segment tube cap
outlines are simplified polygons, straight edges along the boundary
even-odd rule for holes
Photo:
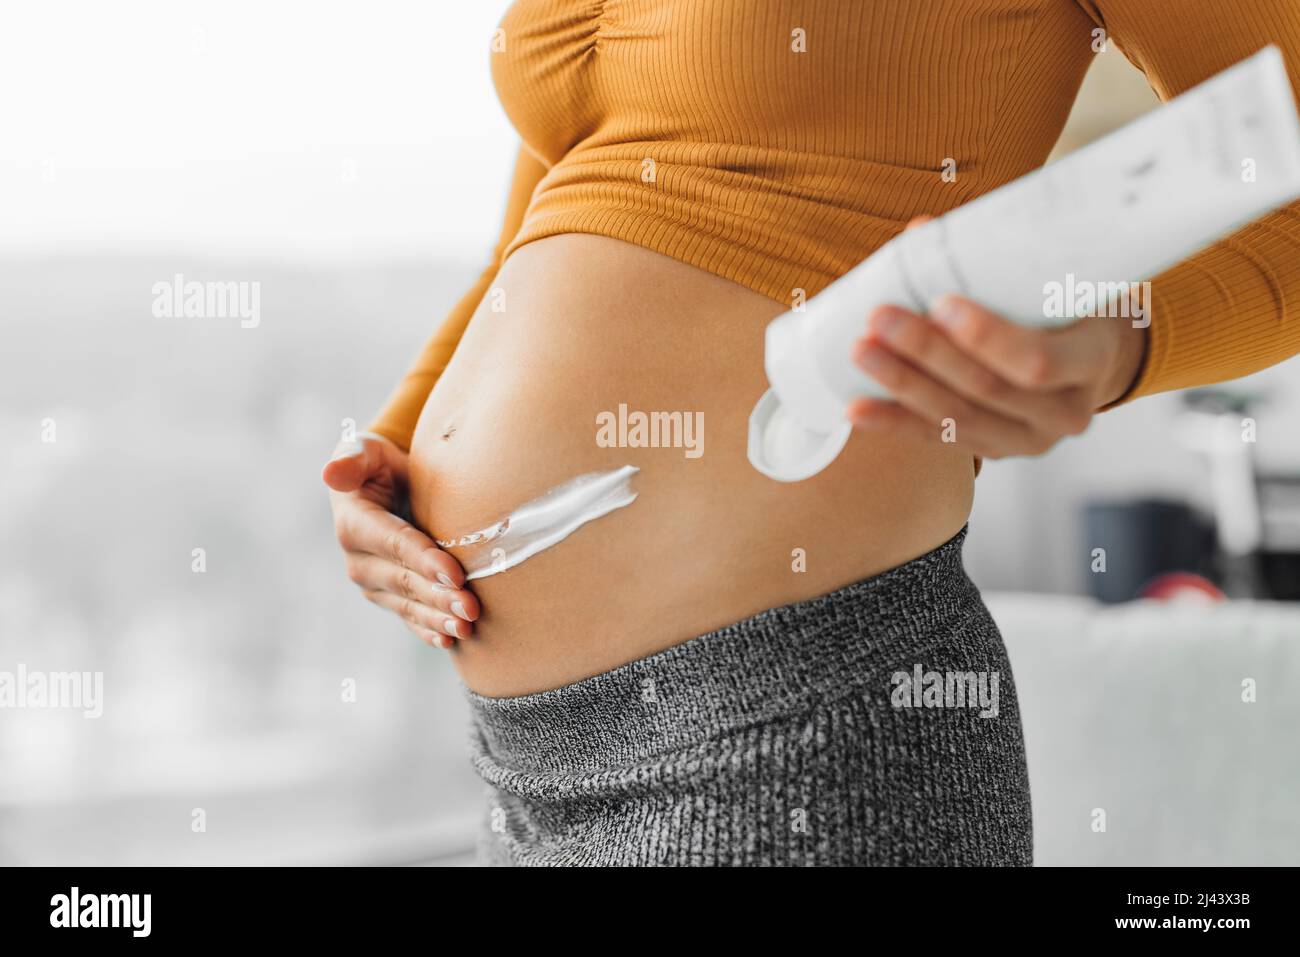
[[[759,400],[752,411],[749,422],[748,460],[758,471],[777,481],[792,482],[804,480],[822,471],[838,456],[852,434],[852,424],[846,420],[827,433],[809,429],[783,406],[774,390],[769,389]]]

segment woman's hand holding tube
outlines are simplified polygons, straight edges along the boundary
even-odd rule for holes
[[[457,561],[395,512],[407,491],[407,454],[390,441],[378,435],[363,432],[355,443],[341,443],[321,474],[329,489],[336,535],[344,551],[348,576],[372,602],[397,614],[413,633],[427,643],[450,649],[457,639],[469,638],[481,610],[477,598],[465,586],[465,573]]]
[[[1044,453],[1063,437],[1083,433],[1097,410],[1123,396],[1137,377],[1143,361],[1146,331],[1126,318],[1084,318],[1059,328],[1035,329],[1008,320],[958,296],[944,296],[936,302],[927,316],[889,305],[876,308],[868,318],[866,335],[855,345],[854,360],[889,392],[894,399],[856,399],[846,413],[859,429],[907,431],[930,440],[943,437],[979,456],[993,458]]]

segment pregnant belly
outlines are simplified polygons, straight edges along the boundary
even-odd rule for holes
[[[857,434],[833,465],[809,481],[779,484],[755,472],[746,459],[748,414],[765,387],[762,330],[783,306],[718,276],[628,243],[574,233],[527,244],[507,259],[423,410],[411,448],[411,506],[416,523],[436,538],[451,540],[499,521],[515,508],[578,475],[634,466],[635,501],[575,530],[567,539],[509,570],[471,583],[484,609],[473,636],[451,652],[464,683],[482,695],[507,696],[552,688],[589,677],[769,608],[819,595],[919,556],[957,532],[969,512],[973,483],[972,460],[939,440]],[[651,447],[609,424],[657,412],[674,414]]]

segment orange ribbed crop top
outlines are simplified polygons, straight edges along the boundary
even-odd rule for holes
[[[628,241],[713,272],[788,305],[798,289],[814,295],[865,258],[921,213],[940,214],[1042,165],[1057,139],[1101,37],[1116,44],[1166,100],[1273,42],[1283,49],[1294,86],[1300,86],[1300,0],[515,0],[493,38],[492,71],[499,96],[522,141],[501,236],[490,265],[443,323],[371,428],[407,448],[421,408],[503,260],[525,243],[566,232],[592,233]],[[1129,397],[1242,376],[1300,352],[1300,203],[1273,213],[1155,278],[1146,360]],[[1116,230],[1141,229],[1141,223],[1115,223]]]

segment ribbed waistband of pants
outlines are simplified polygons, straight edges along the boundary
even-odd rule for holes
[[[666,752],[685,748],[733,730],[787,715],[862,690],[887,695],[888,673],[910,667],[928,649],[943,645],[975,616],[987,613],[961,562],[965,527],[943,545],[898,567],[824,595],[769,610],[591,678],[553,690],[515,697],[491,698],[466,690],[476,731],[486,752],[496,761],[517,771],[576,773],[626,766]]]

